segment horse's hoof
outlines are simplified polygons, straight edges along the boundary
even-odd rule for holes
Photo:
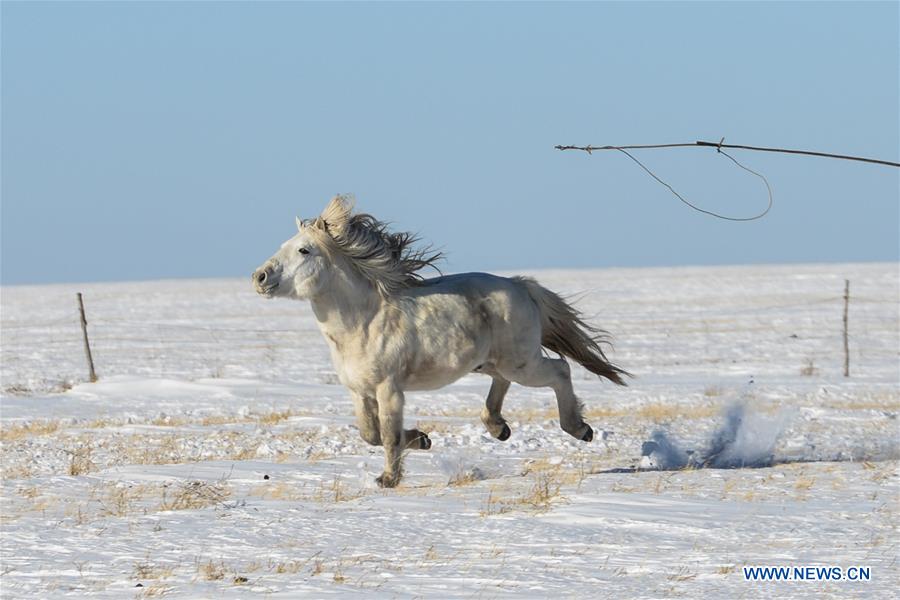
[[[593,438],[593,429],[592,427],[588,425],[587,427],[587,431],[582,435],[581,440],[585,442],[591,442]]]
[[[511,436],[511,431],[508,425],[504,423],[501,431],[497,437],[498,440],[502,441],[506,441]]]
[[[375,481],[379,487],[384,488],[392,488],[396,487],[399,482],[400,478],[397,476],[389,476],[383,473],[383,474],[377,477]]]

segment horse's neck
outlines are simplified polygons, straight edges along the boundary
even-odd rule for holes
[[[381,308],[381,298],[371,285],[360,278],[341,274],[326,290],[311,299],[312,308],[322,331],[326,336],[336,339],[356,335],[370,323]]]

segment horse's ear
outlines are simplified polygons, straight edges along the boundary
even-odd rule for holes
[[[350,196],[342,195],[338,195],[333,198],[322,212],[319,218],[316,219],[315,226],[335,232],[339,232],[349,224],[354,203]]]
[[[295,217],[296,223],[299,232],[303,230],[305,226],[303,222],[299,217]]]

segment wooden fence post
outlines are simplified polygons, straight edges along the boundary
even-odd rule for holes
[[[81,293],[77,293],[77,298],[80,314],[80,318],[83,335],[84,345],[85,352],[89,370],[89,378],[92,383],[97,381],[97,377],[95,371],[91,352],[88,339],[87,328],[87,324],[83,302],[82,295]]]
[[[849,378],[849,354],[848,331],[848,317],[849,295],[849,280],[845,280],[844,302],[843,321],[843,335],[844,357],[844,376]]]

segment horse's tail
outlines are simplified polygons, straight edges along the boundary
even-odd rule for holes
[[[628,372],[609,362],[600,346],[605,343],[609,344],[609,335],[606,331],[593,327],[584,321],[580,312],[554,292],[542,286],[533,279],[525,277],[514,277],[524,285],[529,295],[538,306],[541,318],[542,334],[541,344],[550,350],[574,360],[596,375],[603,377],[619,385],[626,385],[621,376],[632,376]]]

